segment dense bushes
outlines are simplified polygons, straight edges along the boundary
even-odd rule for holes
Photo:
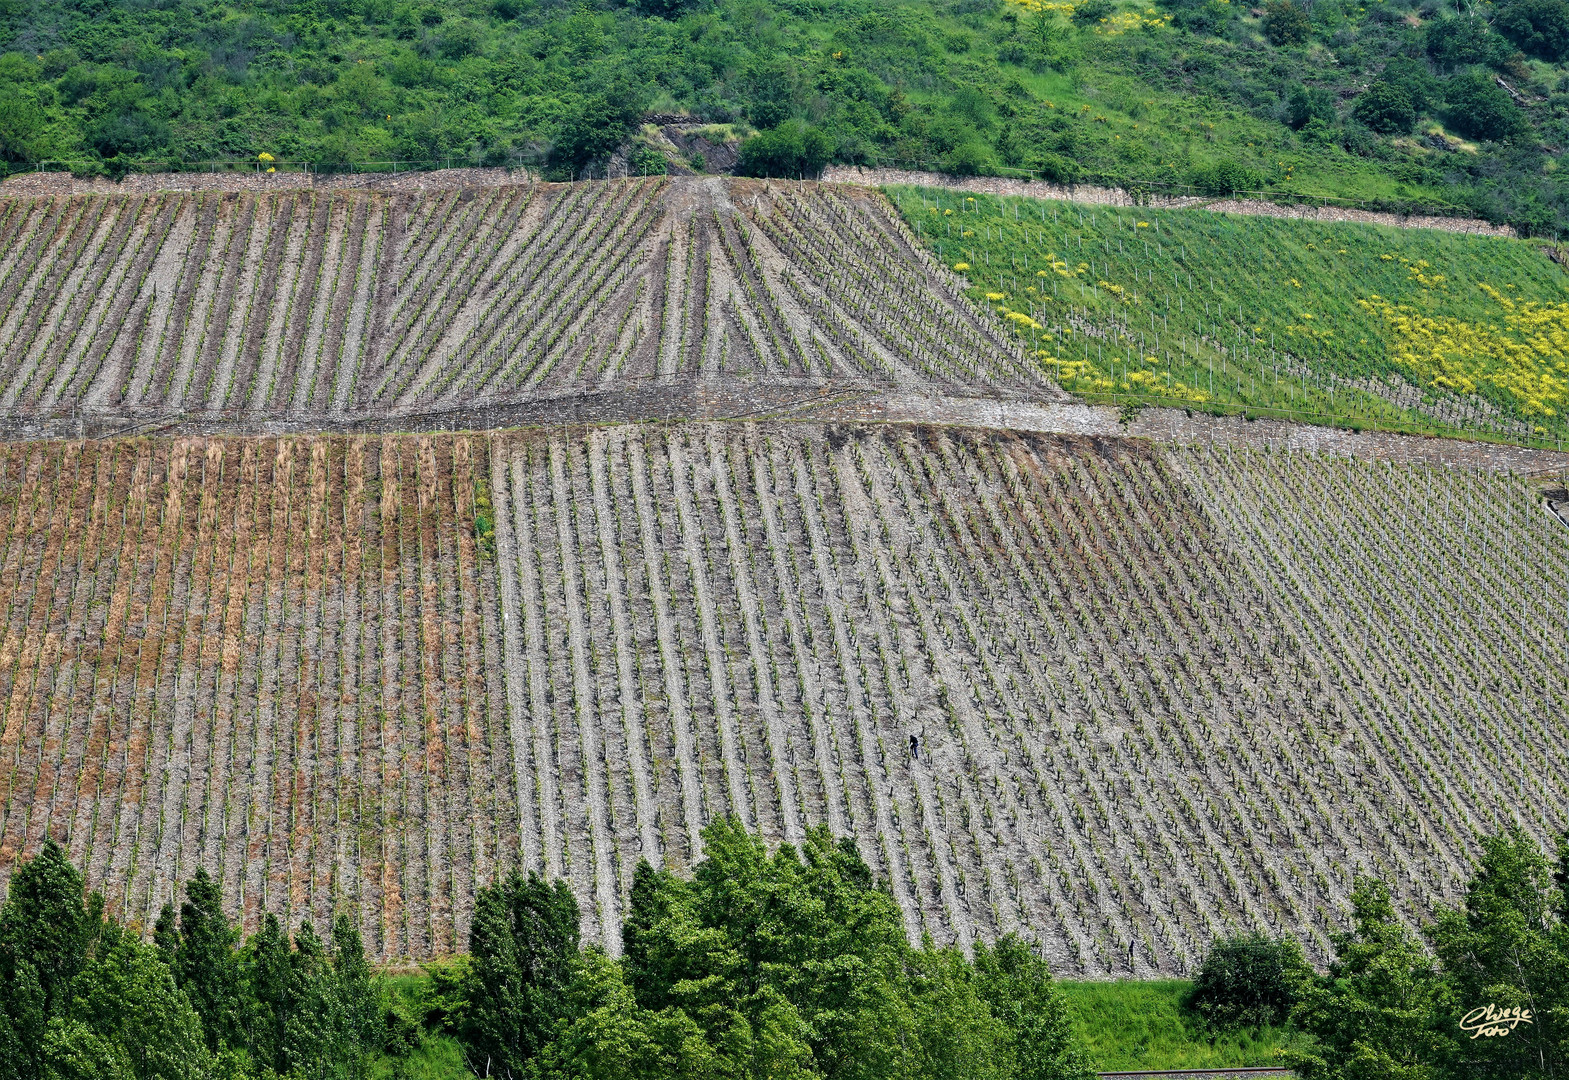
[[[1409,93],[1397,84],[1381,80],[1373,84],[1368,91],[1358,98],[1353,111],[1356,118],[1373,130],[1382,133],[1402,133],[1410,130],[1416,119],[1416,111]]]
[[[1172,26],[1196,35],[1219,35],[1235,13],[1228,4],[1217,0],[1167,0],[1166,6],[1171,12]]]
[[[1510,50],[1506,43],[1491,32],[1487,22],[1473,15],[1438,18],[1427,24],[1423,39],[1427,54],[1441,69],[1450,70],[1472,64],[1502,65]]]
[[[1515,0],[1502,8],[1494,18],[1494,28],[1525,53],[1550,62],[1560,62],[1569,57],[1569,4],[1562,0]]]
[[[1223,159],[1209,167],[1197,170],[1190,177],[1195,186],[1208,193],[1220,195],[1226,195],[1259,190],[1264,186],[1264,176],[1256,170],[1229,159]]]
[[[35,145],[43,124],[43,116],[35,104],[13,90],[0,89],[0,161],[11,162],[24,162],[35,156]]]
[[[1282,1024],[1301,999],[1312,972],[1299,943],[1290,937],[1275,939],[1256,932],[1224,938],[1214,944],[1205,958],[1188,999],[1189,1007],[1217,1027],[1240,1027]]]
[[[1526,62],[1565,56],[1567,0],[1518,0],[1447,15],[1445,6],[1273,2],[1260,9],[1214,0],[1161,0],[1159,9],[1105,0],[1076,4],[1069,14],[1010,0],[978,5],[971,0],[756,0],[743,5],[677,0],[594,0],[581,4],[478,0],[452,8],[390,0],[339,0],[323,5],[196,4],[193,0],[67,0],[56,5],[0,4],[0,163],[66,159],[77,172],[115,174],[167,160],[254,159],[260,151],[329,168],[362,161],[531,165],[559,178],[602,175],[633,144],[644,113],[688,113],[746,136],[763,133],[741,156],[742,170],[768,176],[814,176],[825,162],[910,162],[966,174],[1025,168],[1052,178],[1122,183],[1183,182],[1227,159],[1271,177],[1298,154],[1297,193],[1471,205],[1517,223],[1569,221],[1569,171],[1545,168],[1569,141],[1569,72]],[[1450,103],[1448,82],[1474,66],[1506,77],[1531,105],[1466,126],[1466,102]],[[1399,140],[1425,118],[1457,121],[1471,136],[1544,148],[1531,160],[1489,146],[1466,158]],[[633,172],[659,172],[646,148]],[[1049,93],[1039,78],[1049,71],[1064,76]]]
[[[1460,133],[1477,139],[1500,140],[1512,137],[1522,130],[1525,118],[1506,91],[1497,85],[1493,76],[1483,70],[1470,70],[1457,75],[1446,87],[1447,110],[1446,119],[1449,126]]]
[[[1264,7],[1263,26],[1265,34],[1271,44],[1278,46],[1299,45],[1308,40],[1312,29],[1306,10],[1294,0],[1273,0]]]
[[[830,159],[831,147],[828,139],[820,130],[796,120],[787,120],[774,129],[757,134],[742,143],[736,168],[737,173],[754,177],[815,178]]]
[[[1333,124],[1337,118],[1334,97],[1329,91],[1320,87],[1309,87],[1299,84],[1291,90],[1284,103],[1284,118],[1290,127],[1299,131],[1315,119],[1324,124]]]
[[[1108,0],[1085,0],[1075,6],[1071,16],[1073,21],[1081,25],[1090,26],[1098,23],[1112,14],[1116,7]]]
[[[561,125],[550,156],[551,165],[576,171],[593,162],[602,160],[618,147],[641,114],[642,104],[632,87],[620,86],[603,93],[595,93],[583,99]]]

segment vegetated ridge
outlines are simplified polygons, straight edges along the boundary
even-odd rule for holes
[[[102,441],[7,445],[0,459],[0,592],[6,619],[0,650],[0,854],[7,863],[54,835],[124,916],[149,921],[177,882],[205,865],[248,926],[266,909],[293,921],[351,907],[380,957],[425,957],[463,948],[476,887],[514,865],[565,877],[581,901],[586,935],[612,948],[636,860],[690,866],[703,824],[728,813],[773,841],[797,841],[813,823],[851,837],[897,899],[908,933],[962,944],[1016,930],[1039,940],[1055,971],[1094,976],[1183,972],[1230,925],[1296,932],[1322,961],[1357,869],[1389,879],[1407,916],[1421,917],[1466,880],[1477,832],[1518,825],[1539,839],[1562,827],[1569,690],[1562,664],[1569,529],[1513,477],[1285,453],[1248,453],[947,428],[717,423],[460,436]]]
[[[1216,0],[919,0],[760,0],[744,5],[658,0],[577,6],[510,0],[435,5],[393,1],[306,12],[173,0],[152,10],[137,2],[65,3],[0,9],[0,170],[41,162],[99,176],[217,160],[266,167],[419,164],[532,165],[558,178],[730,167],[812,176],[824,163],[924,163],[957,173],[1031,171],[1046,178],[1223,193],[1269,188],[1303,200],[1325,195],[1395,206],[1443,204],[1545,236],[1564,231],[1568,204],[1563,169],[1569,10],[1561,0],[1505,0],[1480,8],[1446,2],[1270,3],[1257,7]]]
[[[387,196],[359,191],[21,198],[0,200],[0,419],[17,431],[49,433],[84,415],[147,424],[199,417],[211,422],[350,425],[424,413],[488,406],[544,401],[652,385],[716,381],[756,388],[763,408],[771,385],[787,395],[805,388],[877,386],[1061,398],[1033,357],[962,293],[963,283],[914,245],[882,196],[861,189],[661,178],[575,185],[534,184]]]

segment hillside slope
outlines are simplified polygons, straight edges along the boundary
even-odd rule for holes
[[[328,920],[338,897],[360,904],[373,948],[395,955],[426,955],[463,948],[452,919],[463,920],[476,883],[515,864],[517,824],[509,742],[494,643],[499,634],[494,563],[479,556],[474,539],[475,497],[487,471],[484,440],[120,441],[6,445],[0,453],[0,534],[5,538],[0,607],[4,611],[0,793],[5,809],[0,857],[7,865],[50,835],[69,843],[73,857],[117,909],[149,927],[174,885],[205,865],[248,926],[268,910]]]
[[[1107,207],[943,189],[896,187],[887,189],[913,232],[945,264],[963,267],[971,296],[1025,331],[1037,356],[1064,388],[1090,397],[1226,410],[1334,424],[1471,435],[1560,448],[1569,434],[1569,285],[1559,251],[1525,239],[1460,235],[1439,230],[1136,207]]]
[[[1326,196],[1398,205],[1446,203],[1547,236],[1564,230],[1569,199],[1563,179],[1569,10],[1561,0],[1502,0],[1479,7],[1447,0],[1247,5],[1211,0],[751,0],[744,4],[673,0],[563,4],[521,0],[343,3],[307,11],[195,0],[52,0],[0,7],[0,170],[39,161],[98,175],[222,161],[250,167],[261,154],[314,168],[529,164],[559,178],[729,167],[740,138],[766,132],[742,162],[784,176],[813,175],[823,163],[922,162],[956,173],[1031,170],[1056,180],[1192,187],[1214,194],[1265,186],[1311,200]],[[653,117],[687,119],[683,127],[643,125]]]
[[[1232,924],[1298,932],[1321,960],[1357,870],[1385,875],[1407,915],[1423,914],[1465,880],[1477,832],[1517,824],[1541,838],[1564,825],[1569,696],[1562,659],[1569,531],[1529,486],[1506,476],[1290,454],[1156,449],[1145,443],[924,428],[765,423],[637,426],[469,437],[142,441],[5,446],[0,465],[2,859],[59,836],[118,910],[148,921],[179,879],[205,864],[251,926],[263,909],[298,917],[356,904],[373,950],[390,959],[460,949],[476,884],[513,865],[562,874],[582,900],[586,934],[610,947],[636,859],[689,866],[702,823],[729,812],[780,842],[819,822],[852,837],[898,898],[909,932],[960,943],[1017,930],[1040,938],[1057,972],[1096,975],[1185,971]]]
[[[719,380],[759,388],[758,408],[767,408],[766,388],[891,387],[1060,397],[993,319],[964,300],[961,283],[911,244],[879,195],[851,187],[818,191],[752,182],[660,179],[572,185],[530,185],[389,196],[359,192],[222,193],[2,199],[0,210],[0,423],[96,416],[147,423],[188,417],[333,423],[560,398],[662,383]]]

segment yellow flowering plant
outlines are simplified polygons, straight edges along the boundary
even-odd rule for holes
[[[1298,219],[1236,216],[891,187],[894,204],[924,218],[933,210],[966,213],[965,236],[928,230],[920,238],[943,263],[966,275],[965,288],[978,306],[988,307],[1013,335],[1029,337],[1032,360],[1068,390],[1309,419],[1554,442],[1569,435],[1569,282],[1537,245],[1517,240]]]

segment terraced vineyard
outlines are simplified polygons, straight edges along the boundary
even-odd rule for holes
[[[485,677],[498,669],[494,564],[478,556],[473,533],[475,491],[486,475],[485,442],[458,440],[129,441],[0,446],[0,610],[5,611],[0,654],[0,799],[5,809],[0,858],[6,865],[50,835],[60,838],[116,908],[149,926],[174,885],[206,865],[250,926],[264,909],[325,920],[344,899],[362,906],[368,940],[388,955],[423,955],[462,947],[474,885],[515,864],[517,822],[501,685]]]
[[[610,945],[636,859],[689,865],[702,823],[726,812],[782,841],[819,822],[853,838],[899,899],[909,932],[962,943],[1016,929],[1039,938],[1059,973],[1181,972],[1230,924],[1297,930],[1320,960],[1357,868],[1389,876],[1407,914],[1423,913],[1464,881],[1476,831],[1516,822],[1541,837],[1565,822],[1569,531],[1523,482],[1504,476],[1281,454],[1242,454],[965,430],[768,423],[617,427],[465,437],[73,443],[7,447],[0,463],[3,520],[0,769],[6,862],[50,833],[64,838],[114,904],[144,919],[199,862],[221,875],[236,913],[316,914],[352,902],[382,956],[424,956],[461,947],[474,883],[514,864],[564,875],[583,902],[586,933]]]
[[[344,420],[585,393],[633,384],[724,375],[754,383],[867,384],[1052,395],[1040,369],[962,294],[963,284],[915,247],[882,197],[849,187],[810,195],[799,187],[737,181],[657,181],[517,186],[393,196],[346,191],[0,198],[0,419],[100,415],[150,420],[186,416]]]

